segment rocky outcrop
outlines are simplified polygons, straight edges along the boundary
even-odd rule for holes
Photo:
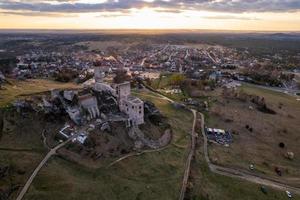
[[[98,106],[101,113],[106,113],[104,114],[118,112],[118,103],[115,97],[109,92],[104,91],[100,92],[95,91],[95,95],[97,99],[98,103]]]
[[[167,145],[168,145],[171,140],[172,136],[171,137],[171,132],[168,128],[164,133],[158,140],[154,140],[146,137],[144,134],[138,127],[134,126],[131,128],[130,129],[128,134],[131,139],[135,140],[135,147],[138,149],[143,148],[141,147],[145,146],[152,149],[158,149]]]

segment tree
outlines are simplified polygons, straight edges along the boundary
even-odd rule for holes
[[[172,74],[170,78],[168,83],[170,84],[168,85],[181,85],[184,81],[186,77],[182,74]]]
[[[115,84],[116,83],[117,84],[122,83],[126,81],[130,81],[131,77],[129,76],[125,70],[120,69],[116,71],[116,75],[113,80]]]

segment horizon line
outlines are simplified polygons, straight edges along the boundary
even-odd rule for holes
[[[86,29],[78,28],[67,29],[59,28],[0,28],[0,32],[10,31],[21,32],[31,31],[44,32],[48,31],[51,32],[58,31],[56,32],[72,31],[93,32],[110,32],[108,31],[115,32],[145,32],[149,31],[156,32],[154,31],[161,32],[169,32],[173,31],[182,32],[230,32],[247,32],[254,33],[252,32],[259,33],[275,33],[273,32],[280,33],[288,33],[286,32],[293,33],[300,33],[300,30],[251,30],[253,29],[245,30],[241,30],[231,29],[233,30],[227,29],[193,29],[181,28],[183,29],[167,28],[163,29],[157,28],[140,28],[142,29],[136,28],[113,28],[105,29],[107,28],[99,29],[94,29],[84,28]]]

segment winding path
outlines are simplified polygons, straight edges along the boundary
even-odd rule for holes
[[[183,176],[182,186],[181,188],[179,200],[184,200],[185,195],[187,186],[190,173],[190,170],[191,162],[193,158],[195,150],[196,138],[195,128],[196,124],[197,114],[196,110],[192,110],[194,109],[190,110],[192,111],[194,117],[192,130],[191,137],[191,143],[188,157],[186,161],[185,167],[184,178]]]
[[[195,151],[196,138],[196,134],[195,130],[197,117],[197,111],[193,109],[190,109],[186,107],[189,110],[193,113],[193,123],[191,135],[191,143],[189,147],[189,152],[185,165],[184,175],[183,178],[180,193],[179,200],[184,200],[187,186],[190,173],[190,170],[191,162],[193,158]],[[153,89],[149,91],[151,91],[157,94],[158,96],[160,96],[155,98],[160,98],[168,101],[172,103],[176,103],[176,102],[168,97],[165,96],[158,92]],[[146,88],[150,89],[147,87],[146,87]]]
[[[79,135],[80,134],[76,134],[74,135],[64,142],[51,149],[44,158],[33,172],[22,189],[18,196],[16,200],[21,200],[24,196],[31,185],[34,179],[40,170],[46,163],[50,158],[51,156],[55,155],[57,150],[61,148],[73,139]]]
[[[289,191],[300,195],[300,188],[293,187],[279,182],[262,177],[258,175],[251,174],[241,170],[224,167],[213,164],[211,162],[209,158],[208,151],[208,147],[207,138],[205,134],[204,125],[204,119],[205,119],[203,114],[199,112],[201,116],[201,130],[204,142],[204,147],[203,145],[205,159],[209,167],[210,171],[214,172],[214,173],[234,178],[237,178],[249,181],[254,183],[272,187],[279,190]]]
[[[201,118],[201,132],[203,137],[204,145],[203,143],[204,152],[204,156],[207,163],[211,172],[221,175],[233,178],[237,178],[248,181],[254,183],[271,187],[275,189],[286,191],[290,191],[291,192],[300,195],[300,188],[295,187],[287,185],[278,181],[269,179],[261,176],[259,175],[255,175],[248,172],[236,169],[225,167],[219,166],[212,163],[211,162],[209,158],[208,151],[208,145],[207,138],[205,134],[205,130],[204,126],[205,122],[205,118],[203,114],[199,112],[198,113],[200,114]],[[185,195],[187,180],[189,174],[188,172],[190,167],[187,162],[190,162],[190,153],[187,160],[186,165],[183,181],[182,187],[179,200],[183,200]],[[194,115],[193,129],[191,137],[192,142],[190,152],[194,152],[193,148],[194,148],[193,141],[194,143],[195,137],[195,130],[194,132],[196,117],[196,111],[192,109],[189,109]],[[167,100],[170,102],[174,103],[175,101],[161,94],[153,89],[151,91],[158,95],[162,98]]]
[[[138,156],[143,154],[145,153],[149,153],[158,152],[166,149],[167,148],[169,147],[167,146],[157,149],[151,150],[146,150],[139,152],[134,153],[130,153],[116,160],[107,166],[110,167],[126,159],[134,156]]]

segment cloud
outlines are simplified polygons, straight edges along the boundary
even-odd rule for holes
[[[292,12],[300,10],[300,0],[167,0],[155,0],[151,1],[139,0],[108,0],[101,3],[81,3],[84,1],[72,0],[58,0],[54,1],[48,0],[8,0],[0,0],[0,8],[7,10],[23,10],[28,11],[51,12],[67,12],[71,13],[92,12],[107,12],[111,11],[116,12],[123,12],[133,8],[140,9],[138,8],[148,7],[160,10],[165,10],[165,12],[172,11],[174,14],[185,10],[202,10],[222,12],[240,13],[243,12]]]
[[[128,17],[132,15],[128,12],[124,12],[122,13],[113,13],[105,14],[101,14],[95,17],[105,18],[109,18],[122,17]]]
[[[241,16],[227,15],[218,15],[216,16],[203,16],[202,18],[208,19],[219,20],[260,20],[259,18],[253,17],[245,17]]]
[[[7,11],[0,11],[0,15],[15,15],[22,16],[39,17],[75,17],[78,15],[72,14],[55,13],[49,12],[34,12],[30,11],[25,12]]]
[[[178,13],[182,13],[183,11],[184,10],[172,9],[155,9],[155,12],[162,13],[173,13],[177,14]]]

